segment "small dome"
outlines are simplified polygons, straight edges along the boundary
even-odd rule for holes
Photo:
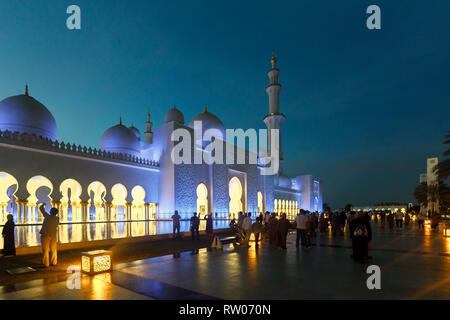
[[[286,176],[282,173],[280,173],[278,177],[278,184],[280,187],[291,188],[292,186],[292,184],[291,179]]]
[[[30,96],[26,94],[6,98],[0,102],[0,130],[4,131],[7,130],[13,132],[17,131],[23,133],[33,134],[54,140],[57,140],[57,127],[55,119],[48,109],[41,103]]]
[[[184,124],[184,116],[182,112],[175,107],[174,107],[167,112],[165,116],[165,122],[168,123],[173,121],[182,124]]]
[[[202,130],[204,134],[206,130],[211,129],[217,129],[222,133],[223,139],[224,140],[226,139],[225,130],[225,128],[222,122],[218,117],[211,113],[207,111],[205,106],[205,111],[199,114],[193,118],[189,124],[190,128],[194,128],[194,122],[197,121],[201,121],[202,125]]]
[[[136,156],[140,156],[140,144],[139,140],[132,129],[128,128],[121,124],[119,124],[106,130],[103,134],[101,138],[100,145],[100,149],[114,153],[130,154]]]
[[[129,127],[129,128],[135,135],[138,140],[141,140],[141,132],[138,130],[140,129],[138,129],[132,125],[132,126]]]

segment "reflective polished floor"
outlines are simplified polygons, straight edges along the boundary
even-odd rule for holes
[[[96,240],[115,239],[151,235],[172,233],[172,229],[173,225],[171,221],[135,221],[137,222],[89,223],[65,223],[59,225],[59,243],[68,243],[89,241]],[[36,246],[40,245],[40,233],[41,225],[31,225],[27,226],[16,226],[15,231],[15,237],[16,247],[21,247]],[[213,220],[213,229],[228,228],[229,221],[225,220]],[[189,231],[190,221],[180,221],[181,232],[185,232]],[[201,219],[200,226],[200,230],[204,230],[206,226],[206,221]],[[0,249],[3,249],[3,241],[0,241]],[[4,227],[0,227],[0,234],[3,228]]]
[[[260,300],[269,299],[450,299],[450,238],[443,238],[442,233],[418,230],[416,226],[391,231],[374,226],[373,248],[370,252],[372,259],[367,266],[350,260],[351,244],[348,235],[334,237],[328,232],[319,235],[313,242],[313,246],[308,250],[295,248],[295,233],[289,234],[287,251],[264,243],[257,248],[253,242],[250,248],[235,248],[231,245],[220,251],[201,249],[196,251],[136,261],[113,266],[115,271],[105,279],[83,277],[81,290],[68,290],[64,279],[56,280],[52,283],[23,284],[23,287],[0,287],[0,299],[256,299]],[[367,267],[371,264],[378,265],[381,270],[381,290],[371,290],[367,289]]]

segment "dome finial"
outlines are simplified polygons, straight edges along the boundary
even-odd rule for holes
[[[120,116],[120,120],[119,124],[122,125],[122,116]]]
[[[205,104],[204,108],[204,112],[207,112],[207,104]]]
[[[276,61],[277,61],[275,55],[275,49],[273,49],[272,58],[271,60],[272,68],[275,69]]]
[[[29,96],[28,84],[26,84],[25,89],[25,95],[28,96]]]

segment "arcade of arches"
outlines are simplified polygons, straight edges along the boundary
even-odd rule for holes
[[[298,202],[299,201],[289,200],[275,199],[274,202],[274,208],[275,212],[279,215],[283,213],[286,213],[288,219],[293,220],[291,219],[295,219],[295,217],[299,211]]]
[[[9,213],[13,214],[15,221],[20,224],[33,224],[42,222],[42,216],[38,211],[38,206],[42,203],[46,203],[58,208],[61,222],[87,222],[94,221],[98,222],[113,221],[138,221],[156,219],[157,204],[145,202],[146,191],[142,186],[136,185],[131,189],[132,203],[126,201],[128,191],[126,187],[119,183],[114,185],[111,189],[112,200],[110,203],[104,200],[108,190],[101,181],[94,181],[88,185],[87,190],[89,201],[82,201],[80,198],[83,188],[79,182],[70,178],[63,181],[59,187],[61,198],[58,202],[50,198],[54,190],[53,183],[46,177],[39,175],[30,178],[26,184],[26,189],[29,195],[26,199],[20,199],[15,196],[19,186],[17,179],[7,172],[0,172],[0,224],[4,224]]]

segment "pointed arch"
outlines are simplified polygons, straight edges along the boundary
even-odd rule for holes
[[[229,208],[230,218],[234,213],[236,217],[238,212],[243,211],[242,198],[242,194],[243,190],[242,185],[240,181],[237,177],[232,177],[234,178],[230,179],[229,186],[229,193],[230,199]]]
[[[138,185],[136,185],[131,191],[132,199],[133,197],[132,204],[131,215],[132,215],[131,219],[134,220],[145,220],[145,200],[146,194],[145,190],[142,186]]]
[[[105,198],[107,190],[105,186],[102,182],[98,181],[94,181],[88,185],[87,191],[89,196],[89,221],[91,218],[91,213],[96,221],[102,221],[106,220],[105,207]]]
[[[28,212],[28,217],[27,222],[32,223],[38,221],[42,221],[42,217],[37,211],[38,204],[45,203],[48,205],[51,203],[52,199],[50,195],[53,191],[53,185],[51,181],[46,177],[41,175],[37,175],[29,179],[26,185],[26,188],[30,195],[27,199],[28,203],[27,202]]]
[[[197,197],[197,212],[200,217],[209,213],[208,208],[208,190],[205,184],[204,183],[200,183],[197,187],[196,191]]]
[[[112,215],[111,220],[125,220],[126,218],[126,206],[127,202],[126,200],[128,193],[126,188],[123,184],[119,183],[116,183],[111,189],[111,194],[113,198],[112,203],[112,209],[111,211]]]
[[[6,216],[10,213],[14,215],[14,211],[16,200],[15,193],[17,192],[19,185],[16,178],[12,175],[6,172],[0,172],[0,224],[4,224],[7,220]]]
[[[60,212],[60,219],[62,222],[69,221],[69,216],[71,221],[81,221],[81,201],[80,197],[82,192],[82,188],[80,183],[74,179],[70,178],[63,181],[60,186],[60,191],[62,195],[61,201]]]

